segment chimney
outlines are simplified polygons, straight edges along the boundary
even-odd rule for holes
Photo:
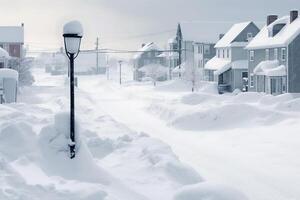
[[[297,19],[298,17],[298,11],[296,10],[292,10],[294,11],[290,11],[290,23],[291,23]]]
[[[219,34],[219,39],[222,39],[223,38],[225,34]]]
[[[276,15],[269,15],[267,18],[267,25],[269,25],[278,19],[278,16]]]
[[[144,42],[142,45],[142,49],[145,45],[145,44]]]

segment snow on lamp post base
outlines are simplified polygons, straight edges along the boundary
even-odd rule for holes
[[[75,158],[76,151],[75,130],[75,96],[74,88],[75,84],[74,73],[74,61],[77,56],[78,56],[80,49],[81,39],[83,35],[83,29],[81,24],[77,21],[72,21],[64,25],[63,32],[64,42],[66,54],[68,57],[70,61],[70,140],[69,144],[70,150],[70,157],[71,159]]]

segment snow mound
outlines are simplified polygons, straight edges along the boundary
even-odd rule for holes
[[[18,81],[19,74],[16,70],[4,68],[0,69],[0,79],[5,78],[11,78],[17,81]]]
[[[88,182],[98,182],[106,185],[110,183],[110,179],[108,174],[98,166],[96,164],[84,141],[80,139],[80,132],[79,128],[76,128],[76,156],[73,160],[69,158],[69,127],[65,125],[69,123],[69,113],[60,113],[55,116],[55,120],[54,124],[43,128],[39,136],[38,142],[41,152],[43,160],[42,161],[42,165],[45,171],[49,174],[63,177],[69,179],[73,179]]]
[[[185,95],[181,98],[181,102],[184,104],[192,105],[196,105],[206,102],[215,102],[215,99],[219,98],[217,97],[219,96],[210,95],[212,94],[198,93],[195,93],[191,94]]]
[[[247,200],[246,196],[242,193],[234,189],[227,186],[213,184],[205,182],[203,183],[198,183],[200,184],[186,186],[179,190],[175,195],[173,199],[176,200]]]
[[[79,21],[73,20],[75,21],[71,21],[65,24],[63,28],[63,33],[66,34],[77,34],[81,36],[83,35],[83,29],[81,23]]]
[[[31,153],[34,152],[36,145],[36,136],[31,127],[31,126],[23,122],[12,122],[5,125],[0,128],[0,141],[1,139],[0,148],[0,152],[9,160],[14,160],[20,157]]]
[[[234,104],[230,104],[218,106],[211,107],[206,109],[202,109],[197,111],[186,111],[186,113],[178,115],[178,116],[169,122],[169,124],[177,128],[188,130],[206,130],[227,129],[246,126],[247,127],[254,125],[252,124],[266,125],[270,125],[278,122],[285,117],[283,114],[275,112],[276,111],[270,112],[271,111],[261,109],[251,105],[238,103]]]

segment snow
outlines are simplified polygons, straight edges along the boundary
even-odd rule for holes
[[[200,82],[195,93],[190,93],[190,83],[179,79],[160,83],[154,88],[149,83],[133,82],[131,78],[125,79],[122,85],[118,84],[114,76],[108,81],[105,76],[79,76],[79,86],[76,90],[76,100],[77,138],[78,149],[75,160],[67,159],[68,127],[64,125],[69,121],[67,112],[69,107],[68,88],[64,83],[64,76],[50,76],[41,69],[33,69],[36,80],[34,85],[23,89],[17,104],[0,105],[0,140],[0,158],[0,199],[42,199],[111,200],[148,200],[164,199],[169,200],[218,199],[236,199],[275,200],[299,199],[300,195],[298,186],[300,182],[299,167],[299,136],[300,102],[299,95],[289,94],[275,96],[252,92],[221,95],[217,94],[216,83]],[[85,173],[70,173],[79,171]]]
[[[78,34],[79,36],[83,36],[83,29],[81,23],[79,21],[73,20],[75,21],[71,21],[65,24],[63,28],[63,33],[66,34]]]
[[[234,61],[227,65],[225,65],[216,71],[215,70],[214,75],[219,75],[225,72],[230,69],[248,69],[248,61],[246,60],[236,60],[238,61]]]
[[[249,49],[261,49],[268,48],[285,47],[295,39],[300,33],[300,18],[297,18],[294,22],[290,23],[290,18],[289,16],[285,16],[281,18],[280,18],[268,26],[265,26],[257,35],[247,46],[246,48]],[[273,37],[269,37],[269,31],[272,30],[273,26],[277,24],[281,24],[282,23],[286,24],[278,34]]]
[[[12,78],[17,81],[18,81],[18,76],[19,76],[17,71],[13,70],[14,69],[3,68],[1,69],[0,70],[0,79],[7,78]]]
[[[208,70],[218,70],[222,68],[227,67],[227,66],[230,67],[230,65],[231,61],[229,59],[225,59],[219,58],[216,56],[215,56],[206,63],[204,68]]]
[[[277,60],[274,60],[270,61],[263,61],[256,66],[254,70],[254,74],[258,75],[273,76],[286,76],[287,72],[286,66],[284,65],[279,65],[279,61]]]
[[[177,43],[177,37],[173,37],[168,40],[168,44],[173,44]]]
[[[0,43],[24,43],[24,27],[20,26],[0,26]]]
[[[223,38],[218,41],[215,46],[215,48],[222,48],[229,47],[230,45],[237,36],[252,22],[244,22],[242,23],[234,24],[230,29],[223,37]]]
[[[137,52],[133,57],[135,59],[139,59],[144,52],[147,51],[159,51],[159,49],[157,45],[152,42],[145,44],[144,47],[143,47],[138,50],[138,54]]]
[[[199,184],[187,186],[183,188],[175,195],[174,200],[225,200],[247,200],[247,199],[244,194],[230,187],[216,184],[208,183],[201,183]]]
[[[0,47],[0,58],[5,58],[6,59],[10,57],[7,51]]]

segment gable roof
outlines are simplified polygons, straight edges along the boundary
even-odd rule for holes
[[[252,41],[247,45],[246,49],[255,49],[272,48],[286,46],[296,38],[300,33],[300,18],[298,18],[290,24],[290,16],[285,16],[275,21],[268,26],[266,26],[258,33],[256,37],[254,37]],[[272,31],[273,27],[277,24],[286,24],[279,33],[272,37],[269,37],[269,31]]]
[[[215,48],[229,47],[230,45],[234,40],[246,27],[251,23],[253,23],[249,21],[249,22],[238,23],[233,25],[227,33],[219,40],[215,46]]]
[[[24,43],[24,27],[22,26],[0,26],[0,43]]]

